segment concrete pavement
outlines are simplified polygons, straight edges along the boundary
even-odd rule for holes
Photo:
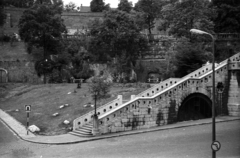
[[[90,141],[115,137],[137,134],[156,131],[162,130],[166,130],[191,126],[195,126],[200,125],[209,124],[213,123],[211,118],[198,120],[181,122],[176,123],[157,127],[146,129],[129,131],[125,132],[114,133],[95,137],[86,137],[86,138],[70,135],[72,134],[67,134],[52,136],[44,136],[34,135],[34,134],[30,132],[27,136],[27,131],[25,127],[15,119],[5,112],[0,109],[0,120],[7,126],[21,139],[29,142],[43,144],[50,144],[54,145],[67,144],[71,144]],[[216,118],[216,123],[236,120],[240,120],[240,117],[224,116],[219,116],[217,117]]]

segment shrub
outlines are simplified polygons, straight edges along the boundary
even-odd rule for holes
[[[93,99],[94,98],[96,94],[97,99],[101,99],[107,96],[107,95],[110,90],[110,88],[111,84],[105,81],[107,80],[105,78],[97,77],[93,77],[91,83],[89,83],[89,91],[92,95]]]

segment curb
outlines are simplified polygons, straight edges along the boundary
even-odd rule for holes
[[[103,139],[107,139],[117,137],[132,135],[136,134],[140,134],[145,133],[158,131],[165,130],[181,128],[195,126],[203,125],[207,124],[211,124],[213,122],[209,121],[211,122],[193,123],[195,124],[182,125],[174,127],[170,127],[154,129],[148,129],[140,131],[136,131],[132,132],[133,131],[126,133],[121,133],[110,135],[104,135],[97,137],[87,139],[83,140],[81,140],[70,142],[52,143],[44,142],[40,142],[34,141],[27,139],[21,138],[21,136],[17,136],[21,139],[28,142],[33,143],[39,144],[56,145],[60,145],[73,144],[82,143],[86,142],[99,140]],[[228,122],[233,121],[240,120],[240,118],[231,118],[233,119],[225,120],[219,120],[215,122],[217,123]]]

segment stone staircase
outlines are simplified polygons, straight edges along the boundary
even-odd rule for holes
[[[71,132],[69,132],[70,134],[82,137],[92,137],[93,136],[92,133],[93,124],[92,121],[88,123],[83,126],[78,128]]]
[[[168,112],[171,111],[171,104],[173,99],[175,102],[175,110],[178,110],[182,100],[187,96],[192,93],[202,93],[211,98],[211,92],[208,91],[209,87],[211,86],[212,64],[208,64],[191,73],[187,75],[182,78],[171,78],[153,86],[145,91],[137,95],[132,95],[130,101],[122,100],[122,97],[119,97],[115,100],[97,109],[97,112],[99,120],[99,124],[102,135],[108,133],[110,128],[112,130],[109,132],[118,132],[136,129],[153,127],[156,126],[156,118],[161,118],[160,125],[168,124]],[[92,119],[93,111],[80,117],[75,119],[73,123],[73,132],[69,132],[72,134],[83,137],[92,137],[92,126],[93,128]],[[240,52],[230,58],[223,61],[215,66],[216,76],[216,82],[224,82],[226,77],[225,77],[228,70],[228,62],[233,62],[232,69],[240,69],[234,62],[239,61],[240,57]],[[154,114],[153,113],[151,117],[146,111],[150,105]],[[136,126],[135,128],[136,121],[138,124]],[[162,114],[160,115],[159,110]],[[140,117],[145,116],[142,118]]]
[[[149,97],[153,96],[171,86],[175,84],[181,80],[181,78],[170,78],[166,80],[162,82],[161,82],[158,84],[156,84],[148,89],[136,95],[131,96],[131,99],[129,100],[121,100],[122,104],[124,104],[128,102],[137,97]],[[79,126],[72,131],[73,132],[69,132],[70,134],[82,137],[91,137],[93,136],[92,131],[93,125],[92,120],[81,126]],[[195,75],[200,76],[206,73],[208,71],[206,71],[203,73],[199,74],[196,69],[196,73],[195,71],[191,73],[184,77],[190,77],[190,75],[194,76]],[[207,70],[211,68],[211,65],[206,66],[202,67],[202,69],[206,69],[207,67]],[[93,115],[93,113],[89,115]],[[102,114],[98,116],[100,117]],[[98,109],[97,111],[99,111]]]

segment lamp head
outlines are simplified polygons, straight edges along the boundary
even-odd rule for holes
[[[191,33],[202,34],[207,34],[209,33],[196,29],[191,29],[190,31]]]

